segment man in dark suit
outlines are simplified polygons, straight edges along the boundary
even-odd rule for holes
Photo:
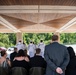
[[[11,62],[11,64],[14,58],[17,54],[17,48],[15,46],[14,51],[14,52],[10,54],[10,58]]]
[[[67,49],[68,48],[58,43],[58,35],[53,35],[52,38],[52,43],[46,46],[45,49],[44,56],[47,63],[46,74],[47,75],[65,75],[65,72],[64,74],[67,64],[68,66],[69,60],[69,55]]]
[[[29,61],[31,69],[33,67],[40,67],[45,68],[46,67],[46,63],[44,59],[44,57],[43,59],[41,55],[40,57],[40,53],[41,49],[39,48],[37,48],[36,51],[36,53],[34,57],[30,58],[30,63]]]

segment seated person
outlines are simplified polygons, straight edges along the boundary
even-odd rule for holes
[[[30,58],[30,63],[29,61],[30,67],[30,68],[35,67],[39,67],[46,68],[46,63],[43,57],[39,55],[41,54],[40,53],[41,49],[39,48],[37,48],[36,51],[36,53],[34,57]]]
[[[12,67],[22,67],[26,69],[28,72],[29,68],[29,58],[24,56],[26,55],[25,54],[23,50],[21,48],[18,52],[17,56],[15,57],[12,63]]]
[[[10,59],[5,58],[7,57],[7,54],[5,50],[2,50],[1,52],[0,65],[0,75],[8,75],[10,66],[11,66],[11,64],[9,60]],[[3,68],[3,69],[2,70],[2,68]]]
[[[27,50],[25,48],[24,52],[26,57],[28,57],[30,60],[30,56],[27,54]]]

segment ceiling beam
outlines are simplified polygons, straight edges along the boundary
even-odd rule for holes
[[[60,6],[56,5],[52,6],[46,5],[41,5],[40,8],[40,13],[76,13],[76,6]]]
[[[14,32],[20,32],[20,30],[19,30],[10,23],[5,19],[1,16],[0,17],[0,23]]]
[[[72,26],[76,24],[76,17],[74,18],[64,25],[59,29],[55,32],[58,32],[60,33]]]
[[[38,13],[38,5],[13,5],[11,6],[0,6],[0,13]]]
[[[55,6],[47,5],[14,5],[10,6],[0,6],[0,13],[75,13],[76,15],[76,6],[59,6],[55,5],[57,6],[53,5]]]

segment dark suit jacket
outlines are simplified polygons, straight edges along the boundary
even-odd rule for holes
[[[43,57],[42,59],[42,56],[35,55],[34,57],[30,58],[30,63],[29,61],[30,67],[30,68],[35,67],[41,67],[46,68],[46,63],[44,59]]]
[[[17,52],[14,52],[10,54],[10,58],[11,62],[12,62],[14,58],[17,54]]]
[[[45,49],[44,56],[47,63],[46,74],[47,75],[60,75],[56,73],[56,68],[59,67],[63,69],[61,70],[65,70],[67,65],[68,65],[69,61],[69,55],[67,49],[68,48],[62,45],[57,42],[54,42],[50,44],[45,47]],[[66,75],[64,73],[61,75]]]

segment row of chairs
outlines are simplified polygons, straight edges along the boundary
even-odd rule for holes
[[[28,75],[28,73],[26,69],[22,67],[13,67],[10,72],[10,75]],[[29,74],[30,75],[44,75],[45,71],[45,69],[40,67],[34,67],[30,69]],[[7,75],[7,74],[3,72],[5,72],[3,68],[2,70],[0,67],[0,75]],[[8,73],[8,75],[9,75],[9,74]]]

